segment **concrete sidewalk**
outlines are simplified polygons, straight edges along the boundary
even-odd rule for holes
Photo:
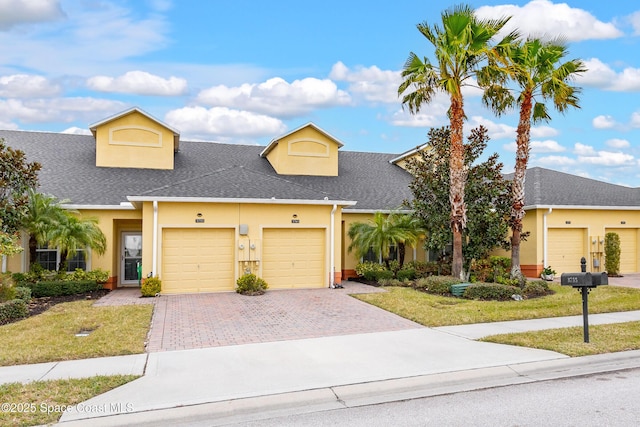
[[[571,358],[554,352],[473,341],[469,338],[505,332],[581,325],[581,315],[573,317],[438,328],[424,328],[366,334],[361,334],[178,351],[157,352],[148,354],[146,370],[142,378],[87,401],[62,415],[61,422],[70,425],[85,425],[89,418],[92,425],[151,425],[194,424],[206,419],[206,425],[254,419],[270,415],[333,409],[468,390],[620,369],[640,367],[640,351],[576,358]],[[640,320],[640,311],[589,316],[591,323],[612,323]]]

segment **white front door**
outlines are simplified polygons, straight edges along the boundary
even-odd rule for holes
[[[139,285],[138,268],[138,264],[142,262],[142,236],[140,232],[123,232],[121,240],[121,276],[120,283],[123,285]]]

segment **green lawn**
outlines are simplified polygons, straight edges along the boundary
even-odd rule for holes
[[[389,292],[353,295],[356,298],[426,326],[430,327],[516,320],[577,315],[582,314],[582,301],[580,293],[572,288],[551,283],[550,288],[556,292],[554,295],[520,301],[478,301],[433,295],[405,287],[390,287],[384,288]],[[611,286],[603,286],[592,290],[589,296],[589,313],[598,313],[640,310],[640,289],[627,288]]]
[[[421,324],[430,327],[566,316],[582,314],[582,301],[581,294],[573,288],[553,284],[549,286],[557,293],[548,296],[521,301],[476,301],[450,297],[436,296],[417,291],[411,288],[395,287],[386,288],[389,292],[354,295],[354,297]],[[577,356],[640,349],[640,321],[614,324],[589,326],[590,343],[583,343],[583,327],[566,328],[499,335],[484,338],[482,341],[530,347],[554,351],[571,356]],[[589,314],[640,310],[640,289],[609,286],[603,286],[592,290],[589,296]]]
[[[83,379],[78,379],[43,381],[39,381],[26,384],[15,383],[0,385],[0,400],[3,404],[3,409],[0,413],[0,426],[28,426],[49,424],[57,422],[66,408],[113,389],[133,380],[139,377],[131,375],[118,375],[116,376],[100,376]]]
[[[111,307],[93,307],[94,301],[77,301],[59,304],[40,314],[11,324],[0,326],[0,342],[12,344],[0,346],[0,366],[37,363],[66,360],[144,353],[144,344],[150,325],[153,305],[135,305]],[[80,337],[75,335],[82,331],[91,331],[88,336]]]

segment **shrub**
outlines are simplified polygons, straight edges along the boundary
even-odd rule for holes
[[[0,302],[4,302],[15,299],[16,293],[14,286],[14,282],[11,274],[5,273],[0,274]]]
[[[85,292],[89,292],[102,289],[102,285],[98,284],[94,281],[61,281],[40,281],[29,286],[31,288],[32,296],[36,298],[41,297],[56,296],[80,294]]]
[[[396,278],[401,281],[415,280],[416,276],[416,271],[412,268],[407,268],[403,266],[403,269],[399,270],[396,274]]]
[[[492,283],[476,283],[467,287],[463,295],[464,298],[476,300],[489,300],[504,301],[512,299],[512,295],[521,295],[522,290],[518,287]]]
[[[107,269],[106,271],[99,268],[98,269],[92,270],[88,272],[87,273],[87,278],[91,280],[95,280],[98,284],[105,284],[108,280],[110,276],[110,273]]]
[[[148,277],[143,279],[142,278],[141,287],[141,293],[143,297],[153,297],[161,292],[161,280],[157,277]]]
[[[245,295],[260,295],[264,294],[265,290],[268,289],[268,285],[263,279],[258,277],[254,274],[250,273],[246,273],[238,279],[237,282],[236,292]]]
[[[375,272],[385,270],[385,267],[382,265],[377,263],[366,261],[368,262],[359,263],[356,265],[355,270],[357,275],[369,281],[375,281]]]
[[[31,300],[32,293],[30,288],[26,287],[23,287],[17,286],[14,288],[16,293],[15,298],[18,299],[28,302]]]
[[[437,275],[439,272],[439,266],[437,262],[409,261],[403,268],[409,269],[413,269],[415,272],[415,278],[420,278],[427,277],[433,275]]]
[[[621,251],[619,234],[611,232],[605,234],[605,269],[610,276],[615,276],[619,275],[620,269],[620,257]]]
[[[27,317],[29,313],[28,308],[26,301],[19,299],[15,299],[0,303],[0,324],[7,323],[5,322],[25,317]]]
[[[382,280],[389,279],[393,279],[394,275],[392,271],[388,270],[384,269],[386,270],[377,271],[373,273],[374,281],[379,282]]]
[[[415,285],[416,289],[432,294],[441,295],[451,295],[451,285],[462,283],[463,281],[457,278],[450,276],[430,276],[423,278],[417,280]]]
[[[406,287],[410,287],[410,282],[403,281],[396,279],[390,278],[392,279],[381,279],[378,283],[379,285],[384,286],[395,286],[402,287],[402,286]]]
[[[25,283],[27,282],[27,274],[25,273],[12,273],[12,278],[16,286],[21,286]]]
[[[549,287],[546,281],[540,280],[528,282],[525,286],[522,291],[523,295],[528,298],[532,298],[544,296],[549,295],[554,293]]]

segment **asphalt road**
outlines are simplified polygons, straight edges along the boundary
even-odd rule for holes
[[[318,426],[517,426],[581,426],[640,426],[640,368],[594,375],[511,386],[376,405],[269,419],[233,425],[247,427]]]

